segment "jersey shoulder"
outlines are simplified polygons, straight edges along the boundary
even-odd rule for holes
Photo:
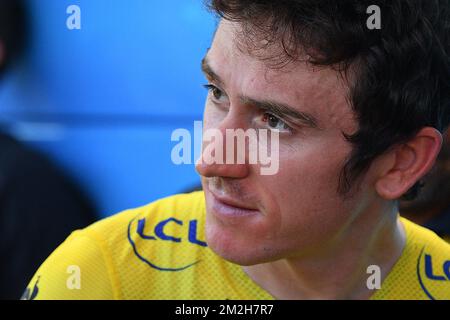
[[[152,239],[172,240],[177,242],[178,237],[176,236],[183,232],[177,227],[189,226],[189,221],[194,221],[198,223],[203,221],[205,217],[205,210],[204,195],[202,191],[186,194],[180,194],[160,199],[141,207],[127,210],[100,221],[88,227],[84,231],[94,237],[110,242],[122,242],[124,238],[125,233],[129,239],[135,232],[144,239]],[[174,236],[169,235],[169,230],[173,230]]]
[[[267,298],[267,294],[247,277],[241,268],[224,260],[209,249],[205,237],[205,223],[206,213],[204,192],[195,192],[188,194],[182,194],[159,200],[146,206],[130,210],[92,226],[88,231],[101,241],[109,254],[114,276],[114,280],[117,284],[119,299],[176,299],[250,299]]]
[[[450,245],[432,231],[416,224],[402,217],[401,221],[404,227],[406,235],[406,244],[401,257],[382,284],[381,290],[375,294],[375,298],[386,299],[431,299],[433,300],[450,299]]]
[[[189,194],[182,194],[164,198],[139,208],[127,210],[97,222],[84,229],[73,232],[44,262],[33,277],[22,298],[27,299],[119,299],[130,298],[130,294],[124,293],[124,288],[131,287],[134,295],[140,282],[139,273],[148,274],[148,269],[159,271],[183,270],[196,263],[198,253],[192,247],[205,248],[206,244],[200,237],[198,230],[204,223],[204,197],[202,191]],[[173,256],[173,244],[184,245],[185,258],[179,254]],[[184,242],[191,243],[188,251]],[[190,262],[183,264],[185,260]]]
[[[416,267],[416,276],[422,290],[428,299],[437,300],[443,299],[450,300],[450,244],[436,234],[432,231],[406,220],[404,224],[409,231],[412,246],[416,252],[415,261],[410,262]]]
[[[169,299],[177,300],[184,299],[202,300],[215,299],[271,299],[270,295],[254,284],[238,266],[224,260],[209,249],[204,237],[205,219],[206,214],[203,191],[194,193],[178,195],[159,200],[143,207],[128,210],[100,221],[85,229],[74,232],[65,242],[56,249],[37,271],[24,295],[23,299],[118,299],[122,300]]]
[[[81,229],[72,233],[44,262],[35,273],[24,293],[21,299],[28,300],[74,300],[97,299],[113,299],[117,297],[114,285],[112,271],[106,257],[106,253],[101,243],[92,238]]]
[[[142,207],[128,210],[101,221],[87,228],[85,232],[103,244],[115,259],[123,258],[119,263],[123,263],[123,259],[130,261],[139,261],[156,270],[175,270],[182,269],[181,265],[186,266],[191,265],[182,263],[183,259],[175,259],[173,251],[182,247],[183,255],[195,255],[199,253],[196,249],[208,247],[203,239],[203,229],[206,216],[203,191],[187,194],[180,194],[158,200]],[[131,251],[133,255],[129,256]]]

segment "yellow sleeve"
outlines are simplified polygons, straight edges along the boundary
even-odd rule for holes
[[[114,285],[112,265],[109,263],[107,254],[102,246],[102,241],[83,231],[76,231],[70,236],[51,254],[38,270],[30,282],[23,295],[22,299],[39,300],[86,300],[90,299],[99,300],[114,299],[119,297]]]

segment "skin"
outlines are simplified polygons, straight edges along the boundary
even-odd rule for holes
[[[425,185],[418,198],[412,201],[404,201],[400,203],[400,211],[403,216],[419,224],[425,224],[432,219],[441,215],[450,207],[450,185],[449,181],[450,173],[450,130],[447,130],[444,136],[444,141],[442,150],[436,162],[436,165],[430,173],[424,180]]]
[[[376,160],[349,197],[344,197],[337,192],[340,172],[352,148],[341,134],[355,132],[358,126],[348,101],[348,87],[338,73],[328,68],[315,68],[304,62],[293,62],[281,69],[270,68],[267,63],[243,50],[238,41],[239,23],[221,21],[206,59],[206,78],[213,87],[207,98],[204,116],[204,129],[219,129],[225,137],[225,129],[276,129],[280,131],[279,172],[272,176],[262,176],[258,164],[207,164],[201,161],[196,164],[201,177],[206,201],[206,239],[210,248],[225,259],[240,265],[250,278],[274,297],[280,299],[366,299],[374,293],[366,287],[368,265],[380,265],[383,279],[400,256],[405,243],[404,231],[397,215],[396,198],[403,193],[431,168],[440,147],[440,134],[432,128],[424,128],[410,144],[396,148]],[[253,103],[248,103],[248,99],[273,101],[291,106],[296,111],[306,113],[316,119],[317,127],[287,118],[268,121],[268,115]],[[224,203],[235,208],[243,208],[247,214],[240,216],[225,216],[219,213]]]

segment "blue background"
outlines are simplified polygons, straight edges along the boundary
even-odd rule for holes
[[[198,184],[199,179],[193,165],[174,165],[171,160],[171,150],[177,143],[171,141],[171,132],[177,128],[193,129],[195,120],[201,120],[206,93],[202,87],[205,82],[200,70],[200,62],[211,42],[217,20],[205,8],[201,0],[187,0],[166,2],[153,0],[28,0],[31,23],[30,42],[25,56],[0,84],[0,120],[3,126],[17,138],[48,155],[74,179],[78,182],[98,207],[101,216],[107,216],[128,208],[140,206],[159,198],[183,191]],[[70,30],[66,27],[67,7],[74,4],[81,7],[81,30]]]

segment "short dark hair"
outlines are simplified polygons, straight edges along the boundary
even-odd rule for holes
[[[2,43],[4,51],[4,56],[2,61],[0,61],[0,73],[2,73],[6,68],[10,66],[13,61],[19,58],[23,51],[26,41],[26,30],[27,28],[24,5],[23,1],[19,0],[0,0],[0,42]]]
[[[374,159],[396,145],[404,143],[416,135],[423,127],[430,126],[443,132],[450,122],[450,0],[218,0],[211,0],[206,3],[217,16],[242,24],[245,45],[257,50],[262,49],[257,37],[264,36],[271,43],[278,43],[282,54],[270,58],[282,63],[306,57],[311,64],[336,68],[348,77],[348,70],[354,74],[350,82],[349,99],[359,123],[358,132],[344,137],[353,144],[353,150],[342,170],[339,192],[345,194],[351,190],[355,180],[366,172]],[[377,5],[381,10],[381,29],[370,30],[367,26],[368,15],[367,10],[370,5]],[[413,199],[420,190],[420,181],[404,195],[403,199]]]

